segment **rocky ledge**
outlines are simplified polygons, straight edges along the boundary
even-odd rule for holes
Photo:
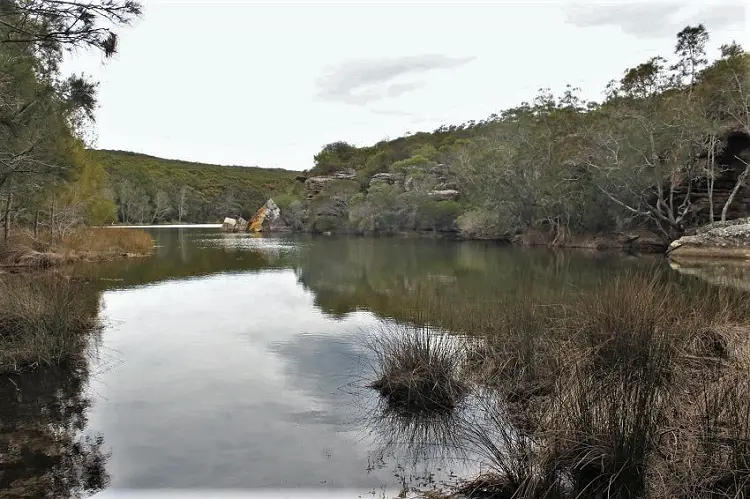
[[[667,252],[670,258],[729,258],[750,259],[750,217],[724,222],[716,222],[702,227],[693,234],[684,236],[671,243]]]

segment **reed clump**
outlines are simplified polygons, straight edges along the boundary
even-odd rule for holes
[[[457,406],[468,392],[468,386],[461,377],[462,348],[453,338],[436,332],[427,326],[407,326],[387,325],[370,341],[370,346],[375,356],[375,380],[369,386],[378,391],[390,409],[405,413],[422,412],[441,412],[450,411]]]

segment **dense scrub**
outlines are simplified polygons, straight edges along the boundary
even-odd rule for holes
[[[293,225],[310,229],[381,233],[412,231],[449,232],[476,239],[511,239],[533,232],[536,244],[572,245],[578,236],[647,229],[668,241],[705,222],[749,214],[750,198],[746,186],[750,156],[750,123],[746,122],[750,96],[746,90],[750,64],[750,55],[736,44],[723,45],[718,58],[709,64],[705,50],[708,34],[703,25],[685,28],[678,35],[672,64],[658,56],[625,71],[620,79],[609,84],[604,102],[583,101],[574,87],[557,96],[544,89],[532,100],[482,120],[411,135],[365,147],[355,147],[345,142],[328,143],[316,156],[305,193],[297,194],[290,217]],[[360,188],[355,195],[329,181],[321,191],[321,177],[343,175],[350,175]]]
[[[220,222],[227,216],[249,219],[268,198],[293,189],[295,171],[249,167],[212,165],[165,159],[139,154],[117,151],[100,151],[91,151],[93,158],[105,168],[112,197],[117,206],[117,220],[124,223],[146,224],[176,222]]]

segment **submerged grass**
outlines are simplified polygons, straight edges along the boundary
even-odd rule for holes
[[[0,362],[0,373],[17,372],[41,366],[65,365],[79,358],[87,334],[97,327],[98,297],[84,288],[83,284],[57,274],[29,275],[0,275]]]

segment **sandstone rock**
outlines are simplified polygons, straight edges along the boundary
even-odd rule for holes
[[[381,184],[387,184],[391,185],[403,182],[404,178],[403,174],[389,173],[379,173],[372,176],[370,180],[370,186]]]
[[[671,258],[731,258],[750,259],[750,217],[726,222],[716,222],[699,228],[694,234],[685,236],[671,243],[667,252]]]
[[[356,173],[354,169],[350,168],[345,170],[333,173],[332,176],[335,179],[346,180],[350,180],[355,179],[356,175]]]
[[[455,201],[460,196],[460,192],[456,190],[450,189],[443,190],[437,190],[429,192],[428,196],[438,201]]]
[[[331,177],[320,176],[318,177],[311,177],[306,180],[304,184],[306,191],[307,197],[311,198],[320,193],[325,187],[332,179]]]
[[[275,232],[289,230],[289,228],[281,217],[281,210],[271,198],[255,213],[248,226],[248,232]]]

